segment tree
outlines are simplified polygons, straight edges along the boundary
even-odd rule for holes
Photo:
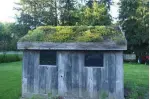
[[[0,43],[1,47],[0,45],[0,50],[4,50],[3,51],[6,49],[6,42],[7,44],[6,40],[5,36],[6,38],[4,31],[5,33],[5,27],[3,23],[0,23]]]
[[[77,4],[76,0],[60,0],[59,3],[60,18],[60,25],[75,25],[76,21],[76,17],[72,14],[77,10],[76,5]]]
[[[92,7],[93,3],[96,2],[100,4],[103,3],[105,4],[108,10],[110,10],[110,5],[112,4],[112,0],[80,0],[86,2],[86,6],[87,5],[90,7]]]
[[[21,2],[16,4],[20,6],[21,7],[16,7],[16,10],[20,11],[20,17],[18,17],[18,22],[27,26],[35,28],[38,26],[45,25],[55,25],[53,26],[60,25],[76,25],[77,23],[83,25],[107,25],[111,23],[111,19],[109,13],[108,14],[109,9],[108,9],[106,4],[104,1],[98,3],[94,0],[93,4],[92,2],[92,7],[90,7],[87,5],[80,5],[79,1],[75,0],[21,0]],[[90,13],[92,14],[87,14]]]
[[[29,25],[31,27],[35,27],[43,25],[55,25],[53,26],[62,25],[75,25],[76,17],[73,16],[74,11],[78,10],[76,8],[77,3],[76,0],[44,0],[21,0],[21,2],[15,4],[19,6],[14,8],[19,11],[20,11],[20,16],[18,18],[18,22],[21,24]]]
[[[35,27],[43,25],[57,25],[58,20],[57,19],[57,7],[56,0],[22,0],[18,3],[15,3],[19,6],[14,8],[19,11],[20,11],[20,16],[18,18],[18,22],[21,24],[25,24],[30,26],[31,27]]]
[[[149,1],[147,0],[144,1],[140,0],[121,0],[120,11],[120,16],[119,14],[120,22],[122,25],[122,27],[125,32],[128,42],[128,49],[131,51],[133,51],[137,53],[138,54],[142,53],[142,52],[146,51],[148,52],[149,31],[148,30],[149,26],[148,22],[149,18],[149,10],[148,12],[149,6]]]
[[[89,6],[85,6],[82,10],[82,12],[80,16],[81,16],[81,23],[79,24],[86,25],[110,25],[111,23],[111,17],[109,13],[108,14],[108,10],[104,3],[100,3],[100,4],[96,2],[95,1],[91,7]]]
[[[26,27],[23,25],[18,24],[14,23],[0,23],[0,46],[1,44],[0,49],[1,51],[12,50],[16,50],[16,46],[18,41],[20,38],[21,37],[25,35],[28,31],[29,30],[28,27]]]

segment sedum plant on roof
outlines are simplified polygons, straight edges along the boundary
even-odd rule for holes
[[[103,42],[105,40],[109,40],[114,41],[120,44],[125,44],[125,38],[121,32],[119,31],[121,30],[114,28],[116,27],[100,26],[54,26],[41,26],[33,30],[30,30],[27,35],[26,35],[19,40],[19,42],[26,42],[24,41],[31,42]]]

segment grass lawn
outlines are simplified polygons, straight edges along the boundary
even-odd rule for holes
[[[127,91],[127,95],[128,95],[127,99],[143,99],[146,97],[144,97],[147,92],[148,94],[149,84],[149,69],[148,65],[139,64],[133,63],[125,63],[124,66],[124,77],[125,87],[125,91]]]
[[[21,92],[21,62],[14,62],[12,63],[1,63],[0,66],[0,99],[18,99],[19,96],[20,98]]]
[[[143,97],[148,90],[148,66],[146,65],[130,63],[125,63],[124,65],[125,81],[124,79],[125,84],[126,94],[129,96],[125,99],[144,99]],[[18,99],[21,95],[21,62],[13,62],[11,63],[1,63],[0,66],[0,99]]]

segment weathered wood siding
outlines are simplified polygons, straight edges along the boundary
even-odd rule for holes
[[[65,51],[70,50],[94,50],[92,51],[99,50],[119,50],[117,51],[122,50],[127,50],[127,43],[126,45],[127,41],[125,44],[117,44],[116,42],[110,41],[105,41],[103,42],[84,42],[68,43],[62,43],[46,42],[18,42],[17,45],[18,49],[23,50],[28,50],[26,49],[31,50],[67,50]]]
[[[37,51],[24,51],[23,56],[23,63],[22,78],[22,96],[25,97],[26,97],[26,94],[24,93],[38,93],[39,83],[39,52]]]
[[[50,93],[54,95],[57,95],[58,86],[57,88],[58,82],[58,72],[57,74],[58,68],[57,67],[45,66],[39,66],[39,93],[44,94],[49,94]]]
[[[23,61],[24,61],[23,68],[23,94],[30,93],[34,93],[34,94],[38,93],[40,94],[47,95],[48,93],[52,93],[55,97],[55,95],[59,95],[65,97],[65,99],[124,99],[123,86],[123,58],[122,51],[103,51],[104,55],[104,67],[85,67],[84,64],[84,51],[57,51],[57,65],[55,66],[43,65],[45,66],[39,65],[39,52],[37,51],[25,51]]]
[[[23,63],[22,78],[22,97],[31,97],[30,93],[37,94],[39,93],[42,94],[54,93],[52,94],[57,95],[58,91],[57,93],[58,87],[57,88],[58,82],[58,75],[57,70],[58,72],[58,67],[56,66],[43,66],[39,64],[39,51],[24,51],[23,59]]]

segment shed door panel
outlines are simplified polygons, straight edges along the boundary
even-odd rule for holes
[[[22,81],[23,79],[22,89],[22,93],[32,92],[37,93],[38,89],[38,70],[39,58],[38,60],[39,56],[38,51],[26,51],[24,52],[23,61],[24,61],[23,64],[23,76]]]
[[[83,52],[71,52],[62,51],[58,52],[58,94],[63,96],[67,96],[68,99],[68,96],[73,97],[96,97],[98,96],[94,94],[97,92],[99,92],[101,85],[101,68],[86,67],[84,65],[84,57],[85,53]]]
[[[72,52],[60,51],[62,52],[58,52],[58,91],[59,95],[67,96],[67,97],[71,96],[70,97],[74,96],[78,97],[82,95],[83,90],[81,89],[85,88],[85,82],[84,78],[86,78],[82,76],[85,76],[81,74],[83,74],[83,53]]]
[[[72,79],[71,81],[72,76],[71,71],[72,66],[71,65],[71,53],[67,52],[66,52],[60,51],[62,52],[58,52],[57,56],[58,54],[58,64],[57,62],[58,66],[58,91],[59,95],[63,95],[63,96],[68,94],[71,89],[72,86],[71,85]]]
[[[83,72],[83,67],[84,69],[83,65],[83,61],[84,63],[83,58],[83,53],[78,53],[80,52],[76,53],[78,52],[73,52],[72,55],[72,93],[74,93],[73,96],[80,97],[81,97],[83,93],[82,94],[83,90],[81,89],[84,89],[85,85],[85,80],[83,78],[83,74],[82,76]]]
[[[57,76],[58,78],[57,71],[57,67],[43,66],[39,66],[39,93],[46,94],[47,93],[48,94],[49,93],[55,95],[57,95],[57,91],[58,87],[57,88],[58,81]]]

